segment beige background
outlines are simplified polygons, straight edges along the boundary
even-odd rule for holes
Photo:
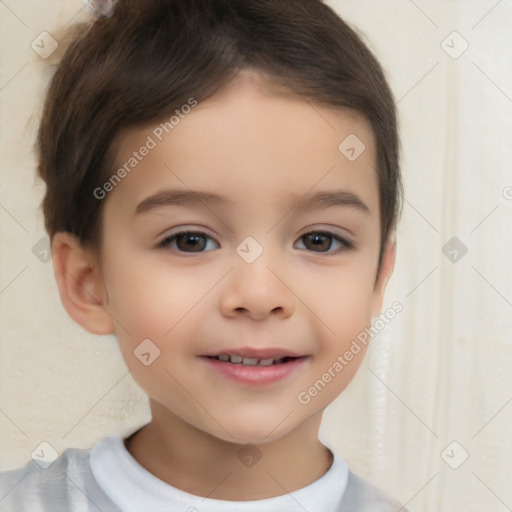
[[[400,108],[406,200],[398,235],[398,259],[385,307],[398,300],[405,309],[375,338],[367,358],[351,387],[327,410],[321,437],[358,472],[402,500],[412,512],[431,511],[501,512],[512,509],[512,283],[512,160],[510,138],[512,131],[512,72],[510,54],[512,46],[512,2],[508,0],[332,0],[328,3],[360,30],[385,67]],[[88,16],[83,1],[1,0],[0,4],[1,52],[0,87],[1,152],[0,225],[2,240],[0,275],[1,339],[0,350],[0,471],[28,462],[32,451],[44,440],[60,451],[70,446],[87,448],[111,432],[129,432],[150,419],[145,396],[130,377],[113,338],[88,335],[68,318],[58,297],[51,264],[39,261],[32,248],[46,236],[39,207],[44,186],[35,177],[32,147],[43,95],[51,69],[30,47],[44,31],[57,34],[63,25]],[[454,236],[469,250],[456,264],[443,254],[442,247]],[[454,470],[467,451],[469,458]],[[469,48],[454,59],[467,41]]]

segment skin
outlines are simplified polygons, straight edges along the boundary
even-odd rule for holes
[[[381,314],[384,292],[395,263],[395,242],[387,243],[380,275],[376,282],[380,235],[379,204],[374,137],[368,123],[356,113],[346,109],[322,106],[281,94],[256,73],[243,72],[226,89],[197,107],[106,196],[100,253],[82,247],[72,235],[60,232],[53,238],[55,272],[63,304],[73,319],[92,334],[116,333],[124,359],[134,378],[149,396],[153,420],[130,440],[129,451],[140,464],[166,483],[196,495],[225,500],[255,500],[281,495],[308,485],[326,473],[332,463],[332,453],[317,439],[323,410],[346,388],[363,360],[364,349],[306,405],[299,403],[297,394],[306,390],[346,351],[359,333],[371,325],[371,317]],[[243,346],[258,348],[277,347],[310,356],[302,368],[283,381],[259,387],[234,383],[209,370],[198,356],[208,352],[224,353]],[[138,203],[163,188],[193,189],[221,194],[232,200],[230,205],[163,206],[141,214],[134,213]],[[307,193],[336,189],[353,192],[368,206],[369,214],[342,205],[302,212],[292,207]],[[146,140],[154,126],[125,133],[119,147],[118,162],[121,166]],[[166,238],[179,231],[181,226],[209,235],[198,240],[204,252],[194,252],[193,245],[176,239],[165,247],[156,247]],[[366,144],[366,150],[352,163],[337,148],[353,132]],[[145,366],[132,353],[148,337],[162,351],[150,366]],[[246,263],[235,250],[250,235],[264,250],[253,263]],[[332,237],[322,237],[320,247],[308,242],[304,234],[326,230],[355,242],[355,248],[346,249]],[[262,458],[250,469],[241,463],[236,453],[248,443],[256,444]]]

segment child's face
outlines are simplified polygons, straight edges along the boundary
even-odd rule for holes
[[[349,384],[364,356],[364,347],[314,396],[307,391],[350,347],[357,335],[371,324],[371,316],[380,314],[383,291],[395,261],[392,248],[385,253],[383,274],[375,287],[380,238],[379,203],[374,140],[368,125],[359,115],[273,94],[258,79],[241,79],[216,97],[195,107],[161,142],[152,132],[158,125],[132,132],[122,140],[117,163],[121,166],[152,137],[157,144],[107,196],[104,213],[101,268],[105,290],[105,307],[114,321],[122,353],[134,378],[153,400],[161,404],[158,421],[165,422],[165,415],[175,415],[189,424],[222,439],[235,442],[264,442],[284,436],[309,418],[320,418],[322,410]],[[205,355],[243,353],[245,349],[269,350],[276,356],[287,351],[305,358],[288,366],[284,377],[276,379],[276,366],[247,369],[248,375],[236,378],[233,363],[214,362]],[[151,196],[170,190],[195,191],[222,196],[225,202],[186,202],[136,209]],[[367,207],[314,204],[308,209],[294,206],[320,192],[344,191],[355,195]],[[365,143],[367,149],[352,162],[337,147],[351,133]],[[142,341],[148,339],[157,346],[161,354],[147,367],[134,355]],[[154,349],[149,343],[144,350],[143,360],[154,358]],[[168,238],[186,229],[197,235]],[[335,236],[354,244],[349,250]]]

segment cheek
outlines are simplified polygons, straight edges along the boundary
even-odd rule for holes
[[[131,333],[133,337],[152,337],[161,338],[170,330],[196,306],[200,303],[202,298],[213,285],[215,276],[210,275],[203,280],[196,272],[191,276],[192,270],[183,270],[179,271],[170,265],[141,263],[135,259],[126,259],[106,268],[108,297],[108,307],[121,330],[124,329]]]
[[[304,277],[296,289],[296,293],[310,310],[314,313],[325,330],[325,337],[329,345],[342,344],[370,325],[371,321],[374,276],[368,268],[357,265],[351,265],[337,270],[329,269],[322,269],[322,273],[317,271],[309,277]]]
[[[320,412],[339,396],[353,379],[364,359],[368,344],[360,341],[356,338],[346,338],[324,350],[324,356],[316,361],[315,370],[307,385],[303,387],[297,396],[297,402],[307,409],[309,413]]]
[[[317,407],[328,404],[345,388],[355,375],[364,358],[370,340],[369,331],[371,324],[373,281],[366,270],[358,272],[354,271],[350,273],[346,272],[335,281],[331,278],[324,283],[324,293],[310,306],[320,320],[319,326],[322,332],[318,335],[317,359],[314,378],[311,384],[317,387],[312,390],[312,407]]]

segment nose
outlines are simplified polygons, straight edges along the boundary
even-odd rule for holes
[[[236,256],[234,269],[229,273],[222,292],[220,308],[225,317],[247,316],[255,320],[263,320],[270,315],[276,315],[282,319],[290,317],[295,309],[295,296],[292,291],[294,283],[289,283],[289,273],[280,271],[275,259],[271,259],[265,251],[256,261],[249,263]]]

